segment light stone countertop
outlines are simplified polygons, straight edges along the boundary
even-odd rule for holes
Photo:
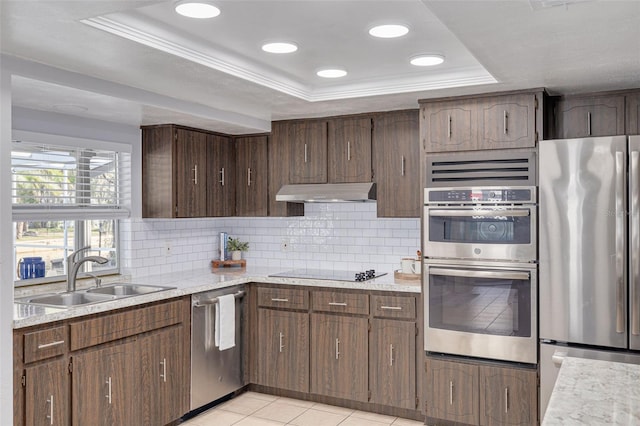
[[[568,425],[640,425],[640,365],[615,362],[568,357],[564,359],[542,423],[543,426]]]
[[[396,282],[392,272],[376,279],[363,282],[355,282],[269,277],[271,274],[282,272],[282,269],[255,268],[248,267],[244,270],[225,269],[213,272],[210,268],[158,275],[144,276],[133,276],[119,281],[129,281],[133,283],[175,287],[175,289],[70,308],[52,308],[18,303],[14,303],[14,315],[13,328],[15,329],[98,313],[201,292],[229,287],[235,285],[254,282],[274,284],[297,285],[311,287],[322,287],[369,291],[371,290],[401,292],[417,294],[421,292],[420,281]],[[28,291],[21,291],[23,296],[30,295]],[[109,281],[105,280],[103,285],[108,285]]]

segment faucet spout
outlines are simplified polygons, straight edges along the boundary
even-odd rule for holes
[[[76,290],[76,281],[79,270],[83,263],[90,262],[94,262],[100,264],[105,264],[110,260],[101,256],[87,256],[78,260],[76,260],[77,255],[81,252],[85,250],[89,250],[91,247],[85,247],[75,251],[67,257],[67,292],[72,292]]]

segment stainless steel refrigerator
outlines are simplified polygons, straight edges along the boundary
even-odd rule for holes
[[[539,145],[539,322],[541,379],[540,419],[544,414],[563,356],[570,356],[640,363],[640,136],[616,136],[608,137],[541,141]]]

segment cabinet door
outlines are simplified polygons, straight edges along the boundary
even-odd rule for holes
[[[183,394],[185,390],[185,379],[183,373],[184,353],[183,346],[182,327],[178,326],[151,335],[142,339],[140,346],[140,373],[142,377],[140,394],[143,399],[142,410],[142,424],[149,425],[165,425],[179,418],[188,411],[188,406],[183,405]]]
[[[74,397],[72,407],[72,420],[74,426],[99,425],[110,426],[115,425],[140,424],[138,408],[141,400],[141,394],[139,390],[140,376],[138,366],[138,355],[136,349],[137,342],[128,343],[102,349],[89,351],[73,357],[72,393]]]
[[[474,365],[431,359],[427,358],[427,376],[425,393],[427,404],[427,416],[440,419],[472,424],[479,424],[478,367]]]
[[[621,135],[625,134],[624,120],[625,116],[625,100],[624,95],[618,96],[602,96],[567,98],[561,100],[556,104],[557,138],[572,138]]]
[[[267,136],[260,136],[258,137],[246,137],[235,139],[236,159],[236,216],[267,216],[268,204],[267,141]]]
[[[371,118],[346,118],[344,119],[336,119],[329,122],[328,153],[328,179],[330,183],[371,182],[372,178],[371,147]]]
[[[291,160],[289,178],[290,183],[294,184],[323,183],[327,183],[327,123],[324,121],[305,121],[291,123],[289,127],[289,139],[291,146]]]
[[[535,94],[520,94],[522,95],[502,96],[488,99],[480,102],[479,109],[480,119],[480,126],[478,148],[485,149],[519,148],[534,147],[536,143],[536,121]]]
[[[258,381],[262,385],[309,393],[309,317],[307,313],[282,311],[267,309],[258,309]]]
[[[209,167],[207,153],[207,135],[204,133],[180,129],[176,130],[175,174],[177,207],[177,217],[204,217],[207,213],[207,172]]]
[[[208,135],[208,150],[210,166],[208,173],[209,180],[208,187],[208,216],[217,217],[227,217],[235,215],[235,188],[234,186],[235,174],[234,160],[232,143],[230,138],[216,135]]]
[[[409,409],[416,409],[416,346],[416,326],[414,322],[380,319],[373,319],[369,347],[369,371],[371,395],[370,402],[385,405]]]
[[[634,92],[626,96],[626,134],[632,135],[636,135],[640,134],[640,92]]]
[[[368,401],[368,361],[367,357],[368,323],[367,318],[324,314],[311,314],[311,393],[324,395],[360,401]]]
[[[421,208],[420,189],[419,112],[415,110],[398,113],[389,113],[375,118],[373,136],[374,180],[377,185],[377,217],[420,217]]]
[[[477,106],[475,101],[462,101],[422,104],[421,109],[421,119],[420,130],[425,152],[465,151],[477,149]]]
[[[480,425],[537,425],[537,372],[533,370],[516,369],[487,366],[480,366]]]
[[[69,413],[68,409],[69,399],[68,391],[69,387],[68,359],[61,359],[25,369],[26,381],[25,391],[26,395],[25,423],[27,426],[46,425],[69,425]]]

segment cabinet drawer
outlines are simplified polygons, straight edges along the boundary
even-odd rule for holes
[[[416,297],[400,296],[372,295],[371,298],[372,310],[374,317],[385,318],[415,319],[416,315]]]
[[[258,288],[258,305],[262,307],[267,307],[289,309],[301,309],[306,310],[309,306],[309,291],[301,289],[277,288],[270,287],[268,288]]]
[[[57,356],[66,352],[68,347],[68,338],[66,325],[53,328],[24,334],[24,362],[29,363]]]
[[[327,291],[314,291],[312,297],[312,307],[314,311],[323,312],[330,312],[369,315],[369,299],[367,294],[337,292]]]
[[[184,320],[183,310],[185,305],[181,300],[140,308],[134,308],[129,311],[107,315],[70,324],[70,331],[71,351],[96,345],[142,333],[148,331],[180,323]]]

